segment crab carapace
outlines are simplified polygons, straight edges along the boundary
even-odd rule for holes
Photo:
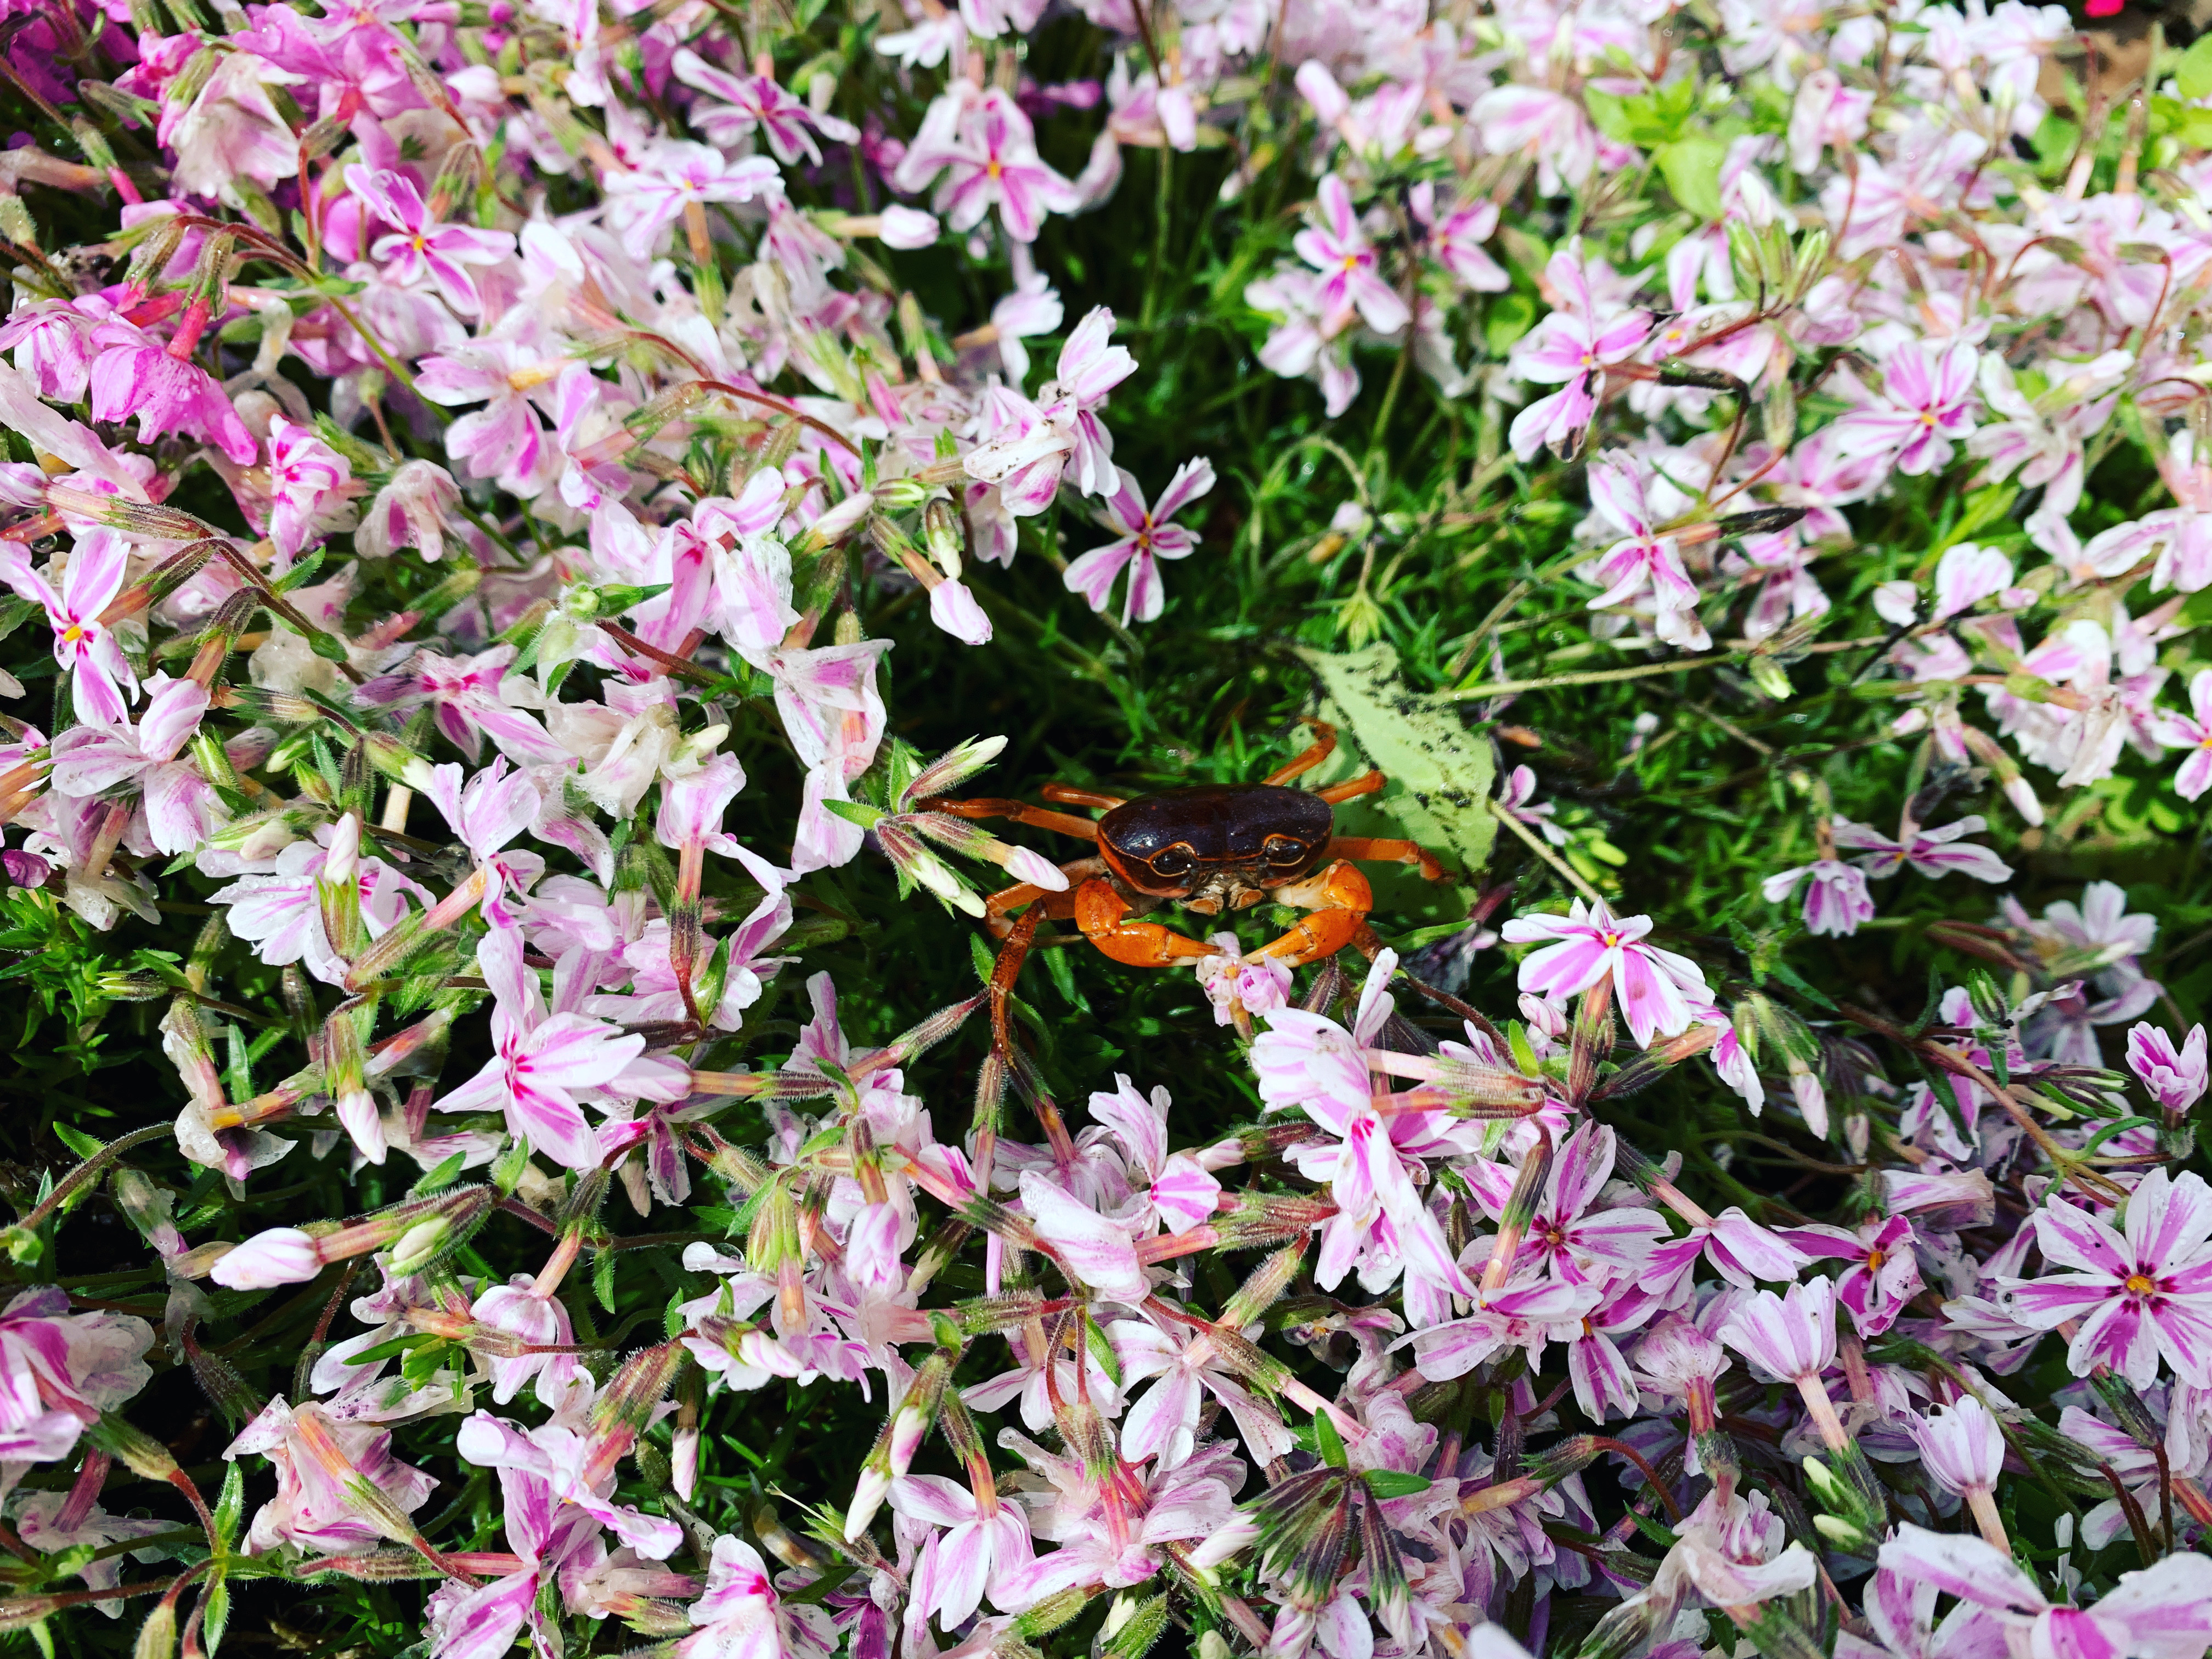
[[[1095,946],[1116,961],[1135,966],[1162,967],[1219,952],[1219,947],[1140,917],[1170,902],[1205,916],[1270,901],[1311,913],[1258,951],[1296,966],[1332,955],[1360,939],[1373,906],[1372,889],[1352,861],[1363,860],[1414,865],[1430,880],[1448,876],[1433,855],[1413,842],[1336,835],[1334,806],[1384,787],[1380,771],[1314,792],[1287,786],[1325,761],[1335,746],[1334,728],[1314,720],[1316,740],[1310,748],[1259,784],[1200,785],[1127,799],[1056,783],[1040,792],[1059,805],[1108,809],[1096,821],[1006,799],[934,799],[926,807],[972,819],[1006,818],[1095,842],[1097,853],[1059,866],[1069,884],[1064,892],[1022,883],[990,896],[986,921],[1002,939],[1013,931],[1012,913],[1032,904],[1043,917],[1072,918]]]

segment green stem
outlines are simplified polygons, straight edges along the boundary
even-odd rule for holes
[[[1163,277],[1166,266],[1170,216],[1172,173],[1172,149],[1164,142],[1158,152],[1158,169],[1157,178],[1155,240],[1152,264],[1147,277],[1146,294],[1140,314],[1141,325],[1151,328],[1158,313]]]

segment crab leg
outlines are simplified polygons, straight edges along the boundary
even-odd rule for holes
[[[1220,954],[1219,947],[1188,937],[1158,923],[1127,921],[1131,903],[1105,878],[1093,878],[1084,883],[1075,894],[1074,918],[1084,933],[1105,955],[1125,964],[1140,967],[1164,967],[1182,960]]]
[[[1315,742],[1310,747],[1264,780],[1264,786],[1276,786],[1285,784],[1320,765],[1333,753],[1336,744],[1336,730],[1334,726],[1314,719],[1308,719],[1304,722],[1315,731]]]
[[[1105,874],[1107,867],[1103,860],[1094,856],[1066,861],[1058,866],[1069,881],[1069,889],[1062,890],[1046,890],[1033,884],[1017,884],[988,896],[986,902],[986,925],[994,939],[1005,939],[1013,929],[1009,913],[1042,900],[1037,908],[1041,916],[1060,921],[1073,915],[1074,888],[1085,878]]]
[[[1330,853],[1339,859],[1395,862],[1419,866],[1420,875],[1431,881],[1449,880],[1449,875],[1433,854],[1413,841],[1401,839],[1335,836],[1330,843]]]
[[[1010,799],[981,798],[966,800],[937,798],[918,803],[915,810],[939,811],[966,819],[1004,818],[1086,840],[1097,840],[1097,830],[1094,821],[1054,811]]]
[[[1310,908],[1314,913],[1254,954],[1280,957],[1293,967],[1334,955],[1359,937],[1374,902],[1370,884],[1353,865],[1340,858],[1303,880],[1273,890],[1271,896],[1279,902]]]

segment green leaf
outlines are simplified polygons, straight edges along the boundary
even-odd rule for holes
[[[1320,1455],[1326,1464],[1337,1468],[1348,1468],[1348,1457],[1340,1435],[1328,1414],[1324,1412],[1312,1419]]]
[[[227,1550],[234,1543],[245,1502],[243,1462],[234,1459],[228,1466],[219,1497],[212,1512],[217,1536]]]
[[[56,1137],[80,1158],[88,1159],[100,1151],[104,1143],[98,1139],[57,1121],[51,1126]]]
[[[2184,54],[2175,68],[2174,77],[2183,97],[2192,101],[2212,95],[2212,33],[2198,39]]]
[[[1377,1498],[1388,1500],[1416,1495],[1429,1489],[1432,1483],[1429,1478],[1418,1474],[1387,1470],[1369,1470],[1364,1478],[1370,1492]]]
[[[1489,807],[1497,768],[1491,738],[1465,729],[1461,705],[1407,687],[1398,672],[1395,649],[1385,642],[1355,653],[1300,653],[1319,678],[1325,697],[1319,717],[1339,726],[1340,735],[1389,780],[1384,791],[1371,799],[1371,816],[1390,821],[1378,831],[1400,835],[1429,848],[1464,878],[1482,868],[1488,860],[1498,828]],[[1349,810],[1339,811],[1346,833],[1367,833]]]
[[[1678,204],[1700,219],[1710,222],[1721,218],[1720,174],[1728,148],[1720,139],[1705,134],[1694,134],[1668,143],[1655,153],[1657,164]]]
[[[1492,357],[1503,357],[1510,347],[1534,326],[1538,311],[1534,299],[1527,294],[1516,290],[1501,293],[1490,301],[1484,313],[1482,325],[1486,349]]]
[[[457,1152],[423,1174],[410,1190],[409,1197],[419,1198],[434,1195],[453,1184],[461,1172],[466,1157],[465,1153]]]

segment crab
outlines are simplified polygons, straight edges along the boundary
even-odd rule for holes
[[[1221,953],[1223,948],[1141,916],[1171,903],[1203,916],[1244,908],[1268,900],[1311,913],[1256,952],[1298,967],[1371,939],[1366,920],[1375,901],[1357,860],[1414,866],[1427,880],[1449,880],[1451,876],[1431,852],[1410,840],[1346,836],[1334,832],[1334,806],[1383,788],[1387,780],[1379,770],[1316,791],[1289,787],[1334,753],[1336,731],[1324,721],[1309,720],[1316,739],[1310,748],[1257,784],[1200,785],[1127,798],[1054,782],[1040,792],[1057,805],[1106,809],[1096,820],[1006,799],[932,799],[922,805],[964,818],[1011,820],[1096,842],[1097,853],[1059,865],[1068,885],[1060,892],[1024,882],[995,892],[986,901],[986,926],[1002,941],[1019,932],[1018,951],[1040,918],[1070,919],[1103,955],[1132,967],[1167,967]]]

